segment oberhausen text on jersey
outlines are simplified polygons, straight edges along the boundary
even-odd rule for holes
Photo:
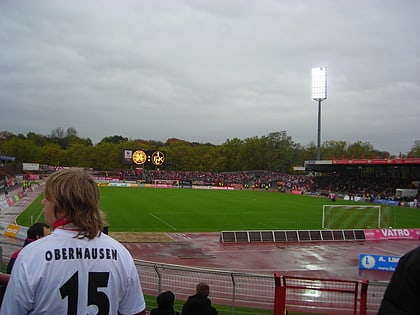
[[[117,249],[101,248],[74,248],[68,247],[70,248],[58,248],[51,250],[47,250],[45,253],[45,261],[62,260],[81,260],[85,259],[87,260],[94,259],[113,260],[117,260]]]

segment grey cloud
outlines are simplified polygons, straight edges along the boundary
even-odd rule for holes
[[[307,1],[238,1],[198,1],[194,0],[154,1],[68,1],[60,0],[20,1],[2,0],[0,4],[0,129],[23,134],[29,131],[46,134],[56,127],[75,127],[81,137],[89,137],[95,142],[107,136],[116,134],[131,138],[139,138],[163,141],[170,137],[178,137],[186,140],[219,144],[227,139],[266,135],[270,132],[285,130],[295,141],[305,145],[316,139],[317,107],[311,96],[311,67],[323,66],[328,67],[328,99],[322,103],[322,140],[369,141],[375,148],[396,154],[408,151],[420,133],[419,86],[420,42],[418,38],[420,3],[414,0],[337,1],[333,0]]]

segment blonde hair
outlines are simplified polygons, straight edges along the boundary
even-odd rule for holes
[[[50,201],[55,205],[55,214],[62,212],[67,222],[72,223],[77,226],[80,230],[76,237],[92,239],[100,235],[105,225],[103,212],[100,208],[100,199],[99,190],[96,183],[92,177],[84,171],[65,169],[56,172],[49,176],[46,182],[45,191],[45,198]]]

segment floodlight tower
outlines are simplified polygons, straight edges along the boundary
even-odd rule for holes
[[[325,67],[312,68],[312,99],[318,102],[318,118],[317,141],[317,154],[316,159],[319,160],[321,159],[321,154],[320,150],[321,144],[321,102],[327,98],[327,68]]]

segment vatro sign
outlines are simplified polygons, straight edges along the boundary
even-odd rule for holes
[[[368,270],[394,271],[395,271],[397,265],[400,258],[400,256],[373,255],[371,254],[360,254],[359,257],[359,269]]]
[[[369,229],[365,230],[365,234],[366,240],[396,240],[401,239],[412,240],[416,240],[420,239],[420,229],[395,229],[390,228],[386,229]]]

